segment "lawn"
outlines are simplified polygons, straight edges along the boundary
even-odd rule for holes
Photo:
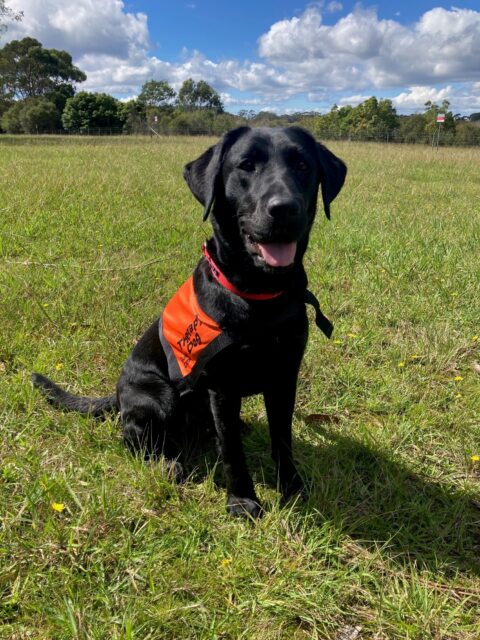
[[[78,394],[111,394],[124,361],[135,342],[199,260],[201,244],[211,229],[182,178],[182,167],[214,141],[206,138],[37,138],[0,137],[0,395],[0,639],[187,639],[476,640],[480,637],[480,377],[480,209],[480,150],[349,143],[329,145],[350,167],[346,186],[333,204],[331,223],[319,210],[306,260],[310,284],[336,329],[330,342],[311,322],[310,340],[301,372],[294,423],[294,450],[309,491],[308,501],[281,508],[276,490],[263,401],[254,397],[243,404],[243,418],[253,426],[245,441],[249,463],[267,515],[256,523],[227,517],[221,471],[212,452],[202,457],[190,480],[179,487],[169,481],[162,464],[147,466],[124,450],[117,417],[102,422],[52,409],[30,385],[30,372],[40,370]]]

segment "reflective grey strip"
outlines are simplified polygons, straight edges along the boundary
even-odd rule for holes
[[[159,323],[159,337],[167,358],[169,378],[173,381],[181,380],[183,377],[173,351],[170,344],[164,336],[163,331],[163,316],[160,316]]]

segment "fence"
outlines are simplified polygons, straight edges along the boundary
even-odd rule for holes
[[[338,131],[311,131],[319,140],[328,140],[357,142],[373,142],[389,144],[414,144],[438,146],[480,146],[480,126],[464,128],[460,125],[455,132],[442,130],[429,134],[416,134],[412,132],[402,132],[398,130],[372,133],[361,132],[355,133],[349,133]],[[141,135],[153,137],[158,136],[188,135],[199,136],[221,136],[227,129],[216,127],[188,127],[187,131],[165,127],[155,129],[146,124],[136,127],[134,131],[129,132],[121,127],[93,127],[80,131],[51,130],[42,132],[42,135],[83,136],[120,136]],[[246,125],[257,126],[254,122],[238,122],[232,126]],[[275,121],[270,123],[266,123],[265,126],[285,126],[285,122],[278,125]],[[302,125],[308,128],[308,124],[303,121]],[[291,122],[286,124],[286,126],[297,124]]]

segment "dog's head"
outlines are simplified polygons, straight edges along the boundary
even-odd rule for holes
[[[345,164],[303,129],[298,127],[280,128],[258,128],[240,127],[229,132],[216,144],[194,161],[185,165],[184,176],[193,194],[204,207],[204,220],[211,213],[215,234],[236,251],[245,252],[255,265],[267,270],[286,268],[302,258],[316,211],[318,192],[320,186],[325,215],[330,219],[330,204],[342,188],[346,174]]]

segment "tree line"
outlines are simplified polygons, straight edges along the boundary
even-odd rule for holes
[[[29,37],[12,41],[0,49],[0,128],[7,133],[42,133],[56,131],[87,133],[109,130],[116,133],[138,133],[211,134],[220,135],[230,128],[246,123],[255,126],[277,126],[295,124],[303,126],[319,138],[354,139],[366,140],[377,139],[406,142],[429,141],[438,133],[437,115],[444,114],[444,121],[441,126],[442,142],[452,144],[480,143],[480,112],[467,118],[451,112],[449,102],[444,100],[440,106],[430,101],[426,103],[424,113],[407,116],[398,115],[391,100],[372,97],[355,106],[334,106],[327,114],[299,113],[280,116],[272,112],[244,110],[235,115],[226,112],[220,96],[206,81],[186,79],[177,93],[167,81],[152,79],[144,83],[137,98],[123,102],[107,94],[76,91],[76,86],[86,80],[86,74],[73,64],[71,55],[65,51],[44,48],[36,39]]]

